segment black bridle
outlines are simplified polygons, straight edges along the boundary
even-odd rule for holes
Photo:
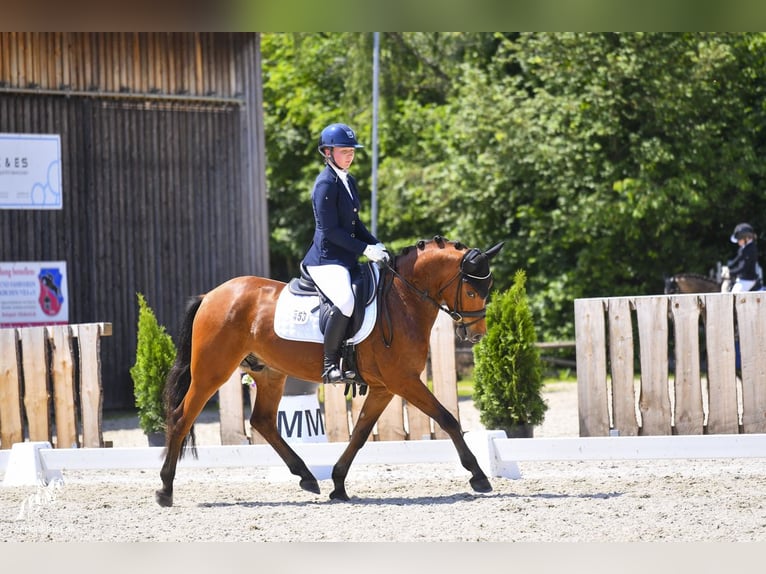
[[[418,294],[421,299],[428,301],[438,309],[448,314],[456,324],[456,336],[463,341],[468,340],[468,327],[484,319],[486,315],[486,304],[478,311],[467,311],[461,310],[462,302],[462,288],[456,288],[455,300],[451,308],[444,303],[440,303],[437,299],[443,299],[442,294],[448,288],[457,280],[471,284],[479,293],[482,298],[486,300],[492,281],[492,275],[489,269],[488,258],[477,249],[471,249],[463,256],[458,272],[437,292],[437,298],[432,297],[427,290],[421,290],[401,275],[388,261],[383,264],[390,272],[412,291]],[[393,337],[393,331],[387,339],[384,331],[384,342],[386,347],[390,347]],[[390,331],[390,317],[387,308],[384,314]],[[478,269],[470,271],[465,268],[468,266]],[[474,320],[466,321],[466,317]],[[478,258],[480,263],[476,264]],[[486,271],[482,268],[486,267]]]

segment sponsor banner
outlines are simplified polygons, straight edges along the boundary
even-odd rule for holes
[[[62,208],[61,140],[59,135],[37,134],[20,134],[0,133],[0,209],[56,210]]]
[[[45,262],[0,262],[0,327],[15,327],[60,324],[68,323],[68,295],[66,261],[47,261]]]

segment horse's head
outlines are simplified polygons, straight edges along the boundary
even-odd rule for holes
[[[417,246],[419,254],[415,269],[424,269],[412,283],[425,287],[421,295],[449,314],[457,325],[456,334],[460,339],[476,343],[486,332],[486,324],[484,320],[486,313],[486,301],[493,282],[489,261],[504,247],[502,242],[485,251],[474,248],[469,248],[458,242],[449,242],[438,236],[431,242],[420,241]]]
[[[702,293],[719,292],[721,289],[721,284],[717,279],[694,273],[681,273],[665,279],[665,294],[673,294]]]
[[[670,277],[666,277],[665,280],[664,294],[677,294],[680,290],[675,275]]]
[[[489,262],[502,248],[505,243],[501,242],[483,252],[478,249],[469,249],[460,262],[460,288],[457,292],[451,315],[458,324],[455,332],[460,339],[476,343],[486,334],[486,324],[484,320],[486,313],[486,300],[493,283],[493,279]],[[473,303],[476,299],[481,299],[481,307],[477,310],[472,310],[463,301],[467,300]],[[476,318],[472,321],[465,321],[466,317]]]

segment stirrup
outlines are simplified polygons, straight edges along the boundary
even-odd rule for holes
[[[342,373],[342,377],[344,381],[352,381],[356,379],[357,375],[356,371],[350,368],[346,368],[346,361],[342,358],[340,363],[342,370],[339,366],[339,369]]]
[[[323,384],[337,384],[343,382],[343,376],[339,367],[333,364],[326,367],[322,375],[322,380]]]

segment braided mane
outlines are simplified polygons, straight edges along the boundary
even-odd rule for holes
[[[406,246],[401,250],[400,255],[405,255],[414,249],[421,251],[425,250],[430,244],[435,244],[440,248],[445,248],[447,244],[452,244],[456,250],[463,250],[467,249],[467,246],[458,241],[453,242],[440,235],[436,235],[432,239],[426,240],[419,240],[414,246]]]
[[[717,284],[718,282],[717,280],[708,276],[696,273],[684,273],[680,274],[676,274],[671,278],[678,279],[682,279],[686,278],[691,279],[697,279],[706,281]]]

